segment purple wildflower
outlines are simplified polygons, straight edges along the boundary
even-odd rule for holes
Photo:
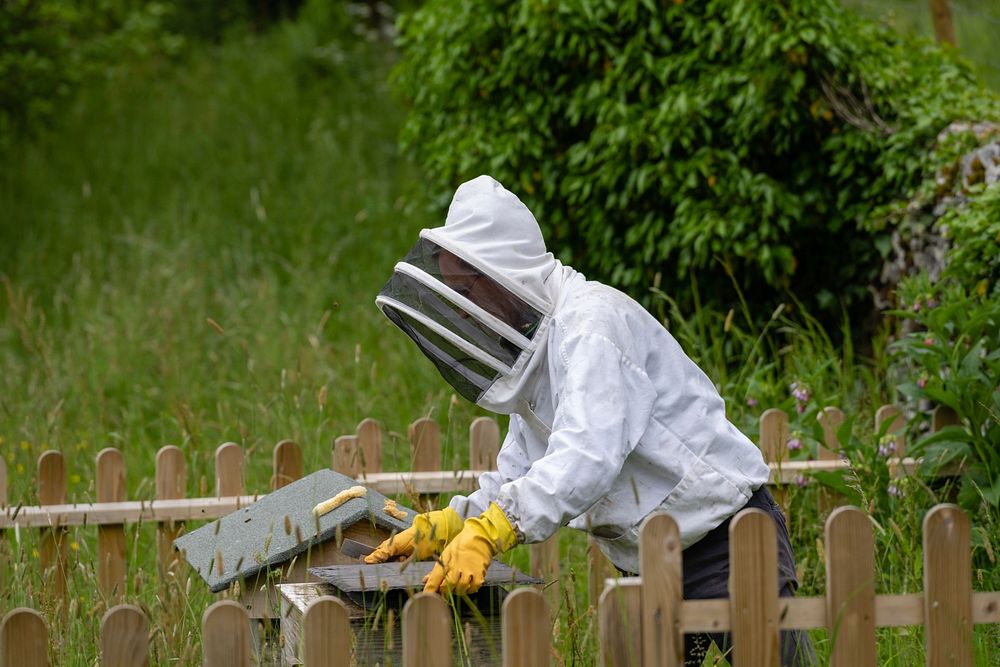
[[[788,450],[792,452],[801,450],[803,448],[803,444],[800,438],[794,437],[788,440],[786,444]]]
[[[794,382],[790,385],[790,390],[793,397],[800,403],[805,403],[809,401],[811,397],[811,393],[806,385]]]
[[[887,492],[890,496],[897,497],[901,497],[903,494],[901,489],[894,484],[890,484],[887,488]]]
[[[927,378],[925,377],[920,377],[917,382],[917,384],[920,389],[924,389],[926,386],[927,382]]]
[[[809,483],[809,479],[803,475],[799,474],[795,479],[795,484],[801,488],[805,487]]]
[[[747,405],[752,408],[758,406],[759,402],[755,397],[749,396],[746,401]]]

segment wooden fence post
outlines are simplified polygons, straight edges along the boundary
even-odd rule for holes
[[[601,596],[598,609],[599,637],[601,664],[607,667],[641,667],[642,663],[643,638],[642,627],[642,589],[639,583],[625,579],[620,579],[608,583]]]
[[[452,663],[452,643],[450,615],[446,604],[441,596],[433,593],[418,593],[409,599],[403,607],[402,620],[403,666],[408,667],[449,667]]]
[[[202,625],[203,667],[250,667],[251,646],[250,639],[249,618],[242,605],[232,600],[220,600],[207,608],[203,616]]]
[[[529,545],[530,569],[531,576],[544,580],[544,590],[550,609],[559,609],[560,592],[559,530],[548,539],[542,542]]]
[[[903,431],[905,427],[905,422],[902,414],[898,407],[894,405],[883,405],[876,411],[875,420],[875,426],[876,432],[881,432],[884,424],[888,423],[889,425],[886,431],[886,436],[892,436],[895,447],[894,456],[902,459],[905,455],[905,444],[903,438]]]
[[[613,566],[598,546],[596,541],[592,536],[588,536],[587,562],[588,568],[588,585],[589,605],[596,609],[603,589],[604,582]]]
[[[470,470],[492,471],[496,470],[496,458],[499,452],[500,444],[499,427],[495,419],[487,417],[478,417],[472,421],[469,429],[470,455]]]
[[[55,526],[42,529],[42,537],[40,555],[43,574],[52,568],[51,589],[56,601],[65,601],[67,589],[67,581],[68,541],[66,537],[66,527]],[[67,490],[65,461],[63,456],[59,451],[49,450],[40,455],[37,463],[39,504],[44,505],[65,504]]]
[[[643,667],[679,667],[684,662],[684,639],[679,630],[680,608],[683,598],[682,548],[679,529],[674,519],[665,513],[656,513],[644,520],[640,533],[640,570],[642,574],[642,587],[641,602],[643,649]]]
[[[98,530],[98,579],[101,592],[110,602],[122,599],[125,593],[127,570],[125,554],[126,548],[125,528],[123,524],[116,525],[99,525]],[[96,499],[98,503],[122,502],[126,500],[125,466],[124,457],[117,448],[104,448],[96,456]]]
[[[238,496],[244,495],[244,477],[243,473],[244,455],[242,448],[237,444],[230,442],[220,445],[217,449],[215,455],[216,471],[216,493],[217,497]]]
[[[15,608],[5,615],[0,623],[0,667],[49,667],[48,653],[49,649],[48,629],[42,616],[36,610],[25,608]]]
[[[155,467],[155,491],[157,500],[179,499],[185,497],[186,479],[186,464],[183,453],[178,447],[169,445],[161,448],[157,453]],[[158,566],[161,583],[168,571],[176,571],[180,565],[180,561],[174,557],[173,542],[180,534],[183,529],[183,523],[170,520],[158,524],[157,531]]]
[[[777,464],[779,479],[782,464],[787,458],[787,444],[789,437],[789,417],[782,409],[770,408],[762,413],[759,419],[760,446],[765,462],[769,464]],[[784,485],[774,484],[771,489],[775,499],[781,507],[787,519],[789,514],[787,491]]]
[[[924,618],[926,645],[926,662],[928,666],[946,665],[958,667],[971,667],[974,663],[973,648],[970,525],[967,515],[955,505],[941,503],[930,510],[923,520],[924,579]]]
[[[949,2],[948,0],[929,0],[929,5],[936,38],[938,42],[944,42],[954,46],[957,42]]]
[[[816,416],[823,430],[824,441],[819,448],[818,455],[818,460],[839,460],[841,444],[837,435],[838,430],[847,418],[840,408],[827,406]],[[822,489],[819,498],[819,508],[821,514],[827,514],[845,500],[843,496],[829,489]]]
[[[955,411],[950,407],[943,405],[939,405],[932,411],[932,420],[931,431],[936,432],[947,426],[960,425],[961,421]]]
[[[759,509],[747,509],[739,512],[730,524],[730,610],[734,661],[741,667],[778,667],[780,659],[777,569],[777,542],[773,518]]]
[[[844,506],[833,510],[825,525],[826,607],[827,630],[832,644],[830,667],[876,667],[876,655],[874,559],[874,542],[871,519],[856,507]]]
[[[330,596],[322,596],[310,603],[305,612],[303,620],[302,654],[304,665],[311,667],[350,667],[352,660],[351,650],[352,644],[352,633],[347,607],[340,599]]]
[[[303,473],[303,461],[301,449],[296,443],[290,440],[282,440],[274,446],[272,461],[272,469],[271,490],[277,490],[301,478]]]
[[[140,608],[132,605],[118,605],[108,610],[103,616],[100,626],[101,667],[146,667],[149,663],[149,632],[147,618]]]
[[[378,421],[367,417],[359,423],[356,429],[356,434],[360,456],[361,475],[382,472],[382,431]]]
[[[435,472],[441,470],[441,453],[440,428],[436,421],[429,418],[422,418],[412,422],[408,428],[408,437],[411,448],[411,471],[416,472]],[[425,494],[420,497],[419,510],[424,511],[433,509],[437,504],[437,494]]]
[[[532,588],[519,588],[506,597],[502,607],[501,631],[502,659],[503,667],[547,667],[550,663],[550,622],[547,604],[542,593]]]
[[[358,452],[358,446],[357,437],[353,435],[344,435],[336,438],[333,443],[331,468],[335,471],[352,478],[356,478],[360,476],[361,471],[360,458]]]

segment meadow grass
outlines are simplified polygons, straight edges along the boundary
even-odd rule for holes
[[[434,370],[376,310],[372,300],[421,227],[440,224],[420,212],[420,173],[398,154],[396,138],[403,112],[384,83],[394,56],[388,46],[322,40],[307,25],[287,24],[263,36],[237,35],[218,47],[200,47],[179,63],[139,63],[124,77],[87,90],[51,132],[0,157],[0,448],[9,470],[9,502],[36,503],[35,460],[44,449],[60,449],[68,459],[70,500],[94,500],[93,458],[105,446],[119,447],[126,456],[128,497],[152,499],[154,455],[163,444],[176,444],[186,452],[189,496],[214,494],[213,451],[223,441],[239,442],[247,451],[246,488],[254,492],[268,489],[271,445],[288,437],[302,445],[307,472],[329,466],[331,441],[370,416],[387,429],[386,469],[407,469],[406,426],[420,416],[432,416],[442,424],[445,468],[466,468],[467,426],[481,411],[455,398]],[[816,412],[797,413],[787,385],[796,379],[812,388],[814,405],[837,404],[869,421],[875,406],[894,398],[881,356],[860,360],[801,314],[776,313],[765,329],[755,330],[734,289],[734,315],[678,312],[664,299],[663,317],[728,398],[732,419],[752,436],[764,407],[785,407],[801,429]],[[48,575],[39,571],[37,531],[10,532],[1,542],[2,610],[24,605],[48,610],[55,665],[93,665],[97,659],[97,625],[108,604],[97,590],[95,529],[70,528],[69,610],[55,610],[47,602]],[[213,598],[189,568],[163,586],[157,584],[153,526],[128,526],[128,599],[144,606],[155,621],[153,664],[199,665],[201,615]],[[587,543],[583,534],[561,531],[562,590],[556,616],[557,664],[593,664],[596,660],[597,622],[587,600]],[[880,593],[921,590],[919,519],[928,501],[915,493],[901,501],[879,556]],[[805,595],[822,593],[821,524],[815,485],[791,491],[792,531]],[[880,631],[883,664],[915,665],[923,654],[919,631]],[[980,664],[988,664],[998,645],[995,628],[980,628],[976,636]],[[527,570],[527,547],[518,547],[509,560]],[[987,572],[976,587],[997,588],[997,574]],[[875,481],[863,490],[873,499],[886,493]],[[826,645],[822,632],[814,634],[821,656]]]

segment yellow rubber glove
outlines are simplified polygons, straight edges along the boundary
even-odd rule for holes
[[[414,519],[410,527],[390,537],[377,547],[372,553],[365,557],[364,561],[369,564],[381,563],[397,557],[409,557],[412,553],[417,560],[426,560],[441,553],[449,542],[463,529],[463,520],[453,509],[447,508],[418,515]]]
[[[426,593],[442,591],[460,595],[476,592],[482,585],[491,560],[497,555],[514,547],[517,543],[517,536],[511,523],[503,512],[495,503],[491,503],[487,511],[478,517],[466,519],[462,530],[444,549],[438,562],[424,580]]]

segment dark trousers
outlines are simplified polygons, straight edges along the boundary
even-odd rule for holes
[[[725,521],[683,552],[684,599],[710,599],[729,598],[729,532],[731,518]],[[798,585],[795,571],[794,558],[783,513],[766,487],[763,486],[754,493],[743,509],[757,508],[771,515],[775,523],[777,538],[777,559],[779,596],[792,597]],[[811,641],[805,630],[781,631],[781,667],[802,667],[816,665],[816,659]],[[729,633],[685,634],[685,665],[700,666],[713,640],[732,665],[736,667],[732,653]]]

